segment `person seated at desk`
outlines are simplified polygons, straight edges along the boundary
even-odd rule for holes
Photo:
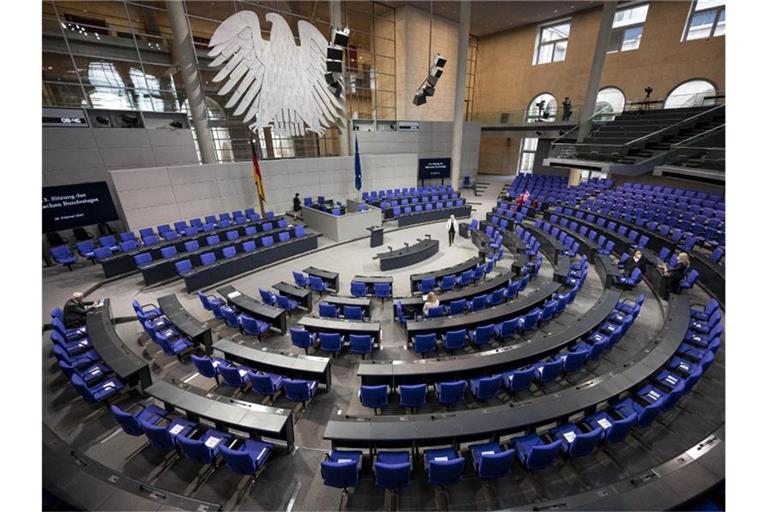
[[[435,307],[439,307],[440,302],[437,296],[434,292],[429,292],[426,297],[426,300],[423,306],[423,315],[427,318],[429,310]]]
[[[687,253],[681,252],[678,257],[678,261],[674,267],[670,268],[664,263],[657,266],[661,269],[663,274],[662,283],[661,298],[664,300],[669,300],[670,291],[678,295],[680,291],[679,287],[680,283],[685,277],[690,265],[690,259]]]
[[[639,249],[634,252],[633,257],[626,262],[625,269],[625,275],[631,275],[635,268],[640,269],[641,273],[645,275],[646,268],[648,261],[646,257],[642,253]]]
[[[69,300],[65,304],[63,310],[63,319],[66,329],[72,329],[84,326],[88,311],[93,308],[93,301],[84,301],[84,294],[80,292],[75,292]]]

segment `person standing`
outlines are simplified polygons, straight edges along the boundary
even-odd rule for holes
[[[80,292],[75,292],[69,300],[65,304],[63,311],[63,321],[66,328],[71,329],[82,327],[85,323],[86,317],[89,310],[92,309],[93,301],[84,301],[84,294]]]
[[[570,118],[572,114],[572,105],[570,100],[569,97],[565,97],[564,101],[562,102],[563,108],[563,121],[568,121]]]
[[[457,222],[453,214],[452,214],[449,219],[446,225],[446,229],[448,230],[449,248],[453,244],[455,237],[456,232],[458,229]]]
[[[297,219],[302,207],[301,204],[299,193],[296,193],[293,199],[293,216],[294,220],[298,220]]]

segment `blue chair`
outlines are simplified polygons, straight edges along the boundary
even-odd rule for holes
[[[366,407],[374,409],[374,413],[388,405],[389,389],[387,385],[374,385],[372,386],[362,385],[358,394],[361,404]]]
[[[454,300],[449,303],[449,310],[448,315],[454,315],[461,314],[465,312],[467,308],[467,303],[466,299],[460,299],[458,300]]]
[[[191,358],[198,372],[205,377],[215,379],[218,385],[220,382],[219,375],[217,369],[221,364],[228,364],[225,359],[205,356],[199,356],[192,353]]]
[[[586,363],[590,355],[590,350],[585,348],[573,348],[567,352],[560,355],[559,357],[563,362],[563,366],[562,371],[567,372],[573,372],[581,370]]]
[[[365,283],[352,281],[350,287],[351,295],[355,297],[362,297],[367,295],[368,293],[367,287]]]
[[[466,385],[466,381],[462,380],[456,381],[440,382],[435,384],[435,393],[440,404],[449,408],[459,402],[464,400]]]
[[[209,253],[204,253],[200,255],[200,262],[202,266],[205,266],[210,265],[216,262],[216,257],[214,253],[212,252],[207,252]]]
[[[194,271],[191,260],[185,259],[175,262],[174,263],[174,267],[178,275],[183,277],[193,272]],[[145,254],[148,256],[150,254]]]
[[[306,354],[310,353],[309,352],[309,348],[313,346],[317,339],[317,334],[303,329],[294,328],[290,328],[290,333],[292,344],[300,348],[304,348]]]
[[[125,411],[116,405],[111,405],[110,408],[118,424],[120,425],[124,432],[132,436],[142,436],[144,432],[141,426],[141,422],[146,422],[152,424],[156,424],[162,419],[166,418],[168,412],[161,408],[153,404],[145,405],[138,403],[134,406],[139,409],[134,412]]]
[[[358,306],[354,306],[344,305],[343,310],[344,318],[350,320],[358,320],[363,321],[363,311],[362,307]]]
[[[517,330],[519,326],[519,319],[515,318],[515,319],[506,320],[501,323],[494,326],[494,333],[496,337],[502,340],[509,338],[513,336]]]
[[[553,463],[558,457],[561,451],[562,441],[557,439],[550,443],[545,442],[537,433],[532,433],[512,441],[520,461],[527,469],[532,470],[542,469]]]
[[[539,362],[535,365],[536,373],[536,379],[539,384],[546,384],[555,380],[561,372],[564,364],[562,359],[558,358],[552,360]]]
[[[466,346],[467,334],[466,328],[454,331],[449,331],[444,334],[443,341],[443,348],[447,351],[451,353],[456,350],[460,350]]]
[[[428,480],[428,484],[442,486],[449,485],[459,481],[463,472],[465,459],[459,456],[454,448],[444,448],[442,449],[435,449],[425,450],[424,455],[424,462],[427,472]]]
[[[301,272],[293,271],[292,273],[294,281],[297,286],[301,288],[305,288],[309,286],[310,282],[305,274]]]
[[[390,283],[374,283],[373,289],[375,298],[379,298],[383,301],[387,298],[392,297],[392,291]]]
[[[273,306],[276,305],[277,300],[275,295],[270,291],[263,288],[259,288],[260,297],[265,304]]]
[[[378,451],[373,466],[374,474],[376,485],[385,489],[396,492],[403,488],[410,486],[410,476],[412,468],[412,463],[409,451],[395,451],[391,452],[383,451]]]
[[[445,307],[442,305],[437,305],[439,306],[434,306],[428,309],[427,312],[427,318],[435,318],[440,317],[445,315]]]
[[[281,295],[276,295],[276,303],[278,307],[284,310],[288,311],[289,315],[298,308],[298,304],[296,301],[292,300],[285,296]]]
[[[84,258],[92,260],[95,258],[94,252],[96,248],[93,241],[89,240],[84,241],[76,242],[76,248],[78,253]]]
[[[107,375],[112,373],[112,369],[104,363],[86,364],[81,367],[77,367],[71,358],[69,363],[66,358],[62,358],[57,355],[57,365],[69,380],[73,374],[77,374],[88,386],[102,379]],[[80,357],[84,354],[95,353],[93,350],[79,353],[76,357]],[[55,347],[60,349],[62,347]]]
[[[537,372],[537,367],[529,367],[529,368],[513,370],[504,374],[504,384],[510,392],[524,391],[529,389],[532,382]]]
[[[487,302],[487,295],[479,295],[474,297],[473,298],[470,307],[470,311],[478,311],[486,308]]]
[[[244,391],[248,382],[248,370],[236,366],[227,362],[217,366],[217,371],[222,378],[225,384],[231,387],[237,388]]]
[[[139,268],[152,262],[153,261],[152,257],[150,253],[139,253],[141,254],[134,255],[133,258],[135,265]],[[190,269],[192,268],[190,263]],[[184,261],[189,261],[188,259]]]
[[[453,275],[449,275],[442,278],[440,282],[440,287],[442,291],[450,291],[455,287],[456,283],[456,277]]]
[[[320,349],[326,352],[330,352],[334,355],[337,355],[342,349],[343,343],[343,339],[339,333],[320,333],[319,336],[320,345]]]
[[[327,286],[325,282],[321,278],[317,276],[313,276],[309,275],[309,285],[311,290],[322,294],[324,292],[327,290]]]
[[[109,398],[115,395],[123,389],[124,385],[118,378],[114,377],[94,384],[89,386],[77,373],[73,373],[70,378],[70,382],[86,401],[90,403],[97,403],[105,401],[108,403]]]
[[[566,423],[551,430],[550,432],[554,437],[562,442],[561,450],[571,458],[581,457],[590,454],[596,447],[602,436],[602,428],[597,428],[584,432],[582,428],[572,423]]]
[[[416,335],[412,338],[412,342],[414,347],[414,351],[422,355],[426,353],[433,352],[437,351],[437,338],[435,333]]]
[[[61,265],[66,266],[71,272],[72,268],[72,265],[77,261],[77,257],[73,254],[68,246],[60,246],[54,247],[49,250],[49,254],[55,262]]]
[[[349,338],[350,344],[350,353],[361,354],[363,359],[365,359],[365,355],[372,353],[373,347],[373,341],[371,335],[358,335],[350,334]]]
[[[318,313],[320,317],[331,318],[338,318],[339,309],[335,305],[327,303],[320,303],[318,309]]]
[[[601,429],[601,438],[608,443],[615,443],[624,440],[636,423],[637,419],[637,414],[633,413],[626,417],[622,417],[616,413],[617,418],[610,414],[613,411],[602,411],[584,418],[583,423],[588,425],[593,429]]]
[[[311,399],[316,394],[318,386],[318,382],[314,381],[285,378],[283,382],[283,387],[286,399],[293,401],[301,402],[304,407],[307,401]]]
[[[634,288],[640,281],[642,277],[642,272],[639,268],[635,268],[629,276],[619,276],[616,280],[616,284],[621,287],[628,289]]]
[[[271,236],[265,236],[260,238],[261,243],[262,247],[268,247],[274,245],[274,240],[273,236],[269,235]],[[266,223],[265,225],[264,224],[266,230]]]
[[[274,400],[275,395],[282,389],[284,377],[279,375],[262,372],[257,372],[253,370],[248,370],[248,380],[251,384],[251,390],[255,393],[269,396],[271,400]]]
[[[140,421],[141,427],[152,447],[165,453],[177,449],[177,445],[176,440],[179,435],[186,435],[192,432],[198,426],[194,422],[181,418],[172,418],[169,424],[157,424],[146,421]]]
[[[425,294],[431,291],[435,288],[435,284],[436,280],[435,277],[424,277],[419,283],[419,290]]]
[[[220,310],[226,325],[232,328],[240,330],[240,315],[234,308],[225,305],[220,307]]]
[[[483,377],[470,380],[470,390],[477,400],[483,401],[495,397],[501,389],[502,381],[502,375],[498,374],[490,377]]]
[[[474,330],[469,330],[468,333],[470,339],[474,345],[481,346],[487,344],[491,342],[494,335],[496,326],[493,324],[483,326],[479,326]]]
[[[348,488],[353,487],[359,482],[359,475],[362,465],[362,451],[334,450],[328,454],[327,459],[321,462],[321,476],[325,485],[336,488],[343,489],[346,494]]]
[[[257,474],[267,461],[274,447],[272,443],[251,439],[238,439],[234,444],[228,445],[224,443],[219,443],[219,451],[226,466],[235,473],[245,475],[251,475],[254,480]]]
[[[212,429],[208,429],[197,438],[188,437],[190,434],[179,434],[176,439],[180,449],[187,459],[191,460],[200,464],[213,464],[218,456],[221,446],[230,443],[234,436],[229,433]]]
[[[469,447],[472,456],[474,469],[480,479],[493,479],[498,478],[508,473],[511,469],[512,463],[514,459],[515,449],[509,449],[505,450],[496,442],[490,442],[471,445]]]
[[[418,407],[420,407],[426,404],[427,394],[427,384],[404,385],[404,384],[399,386],[398,391],[400,398],[400,405],[403,407],[410,408],[412,412]]]
[[[649,426],[661,410],[664,405],[664,399],[663,397],[648,405],[644,405],[636,401],[634,397],[628,397],[612,405],[613,409],[625,418],[634,413],[637,414],[637,418],[636,427],[641,428]]]
[[[257,336],[261,341],[263,333],[267,332],[270,328],[270,325],[266,322],[254,318],[246,314],[240,313],[240,328],[241,332],[248,335]]]

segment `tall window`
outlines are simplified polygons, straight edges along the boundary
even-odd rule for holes
[[[543,93],[536,96],[531,102],[526,113],[526,123],[543,122],[552,122],[556,120],[557,108],[557,102],[551,94],[547,93]]]
[[[684,41],[703,39],[725,35],[726,12],[725,11],[725,0],[693,0],[692,7],[683,36]]]
[[[538,138],[523,138],[521,141],[518,168],[518,174],[529,174],[533,172],[533,165],[538,143]]]
[[[609,44],[608,53],[633,50],[638,49],[640,45],[649,4],[644,4],[640,5],[636,5],[622,9],[617,9],[614,16],[613,27]]]
[[[600,90],[596,99],[595,110],[595,114],[599,114],[596,119],[604,121],[609,121],[614,119],[616,115],[620,114],[623,110],[625,105],[625,97],[620,89],[613,87],[607,87]]]
[[[565,61],[571,21],[569,19],[568,21],[540,27],[533,63],[534,65],[554,62]]]

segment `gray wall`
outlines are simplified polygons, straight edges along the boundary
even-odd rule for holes
[[[440,122],[420,121],[419,130],[407,131],[357,131],[352,134],[358,137],[361,154],[415,153],[420,158],[430,158],[451,157],[452,129],[452,122]],[[476,176],[478,167],[481,129],[480,123],[466,122],[463,126],[461,176],[468,175],[473,178]]]
[[[109,174],[130,230],[216,213],[252,207],[258,211],[258,200],[253,179],[253,168],[251,162],[114,170]],[[280,213],[291,209],[293,195],[298,192],[303,197],[321,195],[339,201],[359,197],[354,187],[354,158],[350,156],[265,161],[260,163],[266,194],[265,208]],[[361,155],[363,191],[416,186],[417,158],[415,154],[391,154],[387,155]]]

